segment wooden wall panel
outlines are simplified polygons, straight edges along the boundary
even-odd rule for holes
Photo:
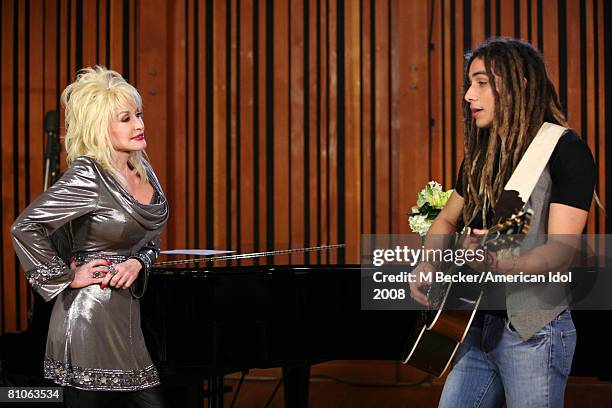
[[[462,155],[463,54],[491,35],[517,35],[541,48],[573,127],[585,137],[598,162],[598,193],[605,206],[606,150],[606,86],[610,87],[610,61],[605,52],[611,29],[610,5],[604,0],[527,0],[505,1],[481,0],[180,0],[23,0],[2,0],[0,128],[2,193],[2,222],[0,300],[1,330],[24,330],[31,296],[11,248],[7,230],[18,212],[42,190],[43,113],[59,107],[59,94],[81,67],[99,63],[119,71],[139,88],[144,102],[149,155],[164,185],[172,207],[170,222],[162,238],[165,248],[205,247],[246,252],[340,243],[349,244],[346,250],[275,258],[278,263],[358,262],[358,246],[361,233],[408,233],[406,215],[416,200],[416,193],[432,178],[452,188]],[[594,207],[588,223],[588,232],[606,232],[607,217]]]

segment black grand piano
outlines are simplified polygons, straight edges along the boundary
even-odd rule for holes
[[[141,300],[142,325],[149,351],[160,372],[167,394],[171,394],[173,406],[202,407],[204,397],[209,407],[222,407],[224,388],[222,379],[225,374],[257,368],[283,367],[286,407],[306,407],[308,402],[308,378],[310,365],[330,360],[399,360],[416,316],[414,311],[363,311],[360,304],[361,282],[361,265],[275,265],[273,256],[261,259],[266,265],[241,266],[236,264],[208,266],[200,264],[190,267],[154,267],[149,277],[145,296]],[[27,383],[14,381],[10,385],[31,385],[38,384],[31,376],[40,377],[50,306],[38,301],[34,315],[38,316],[26,333],[0,336],[0,358],[8,371],[20,371],[20,376],[10,378],[31,379]]]
[[[361,265],[264,265],[199,268],[156,269],[152,271],[146,296],[142,302],[143,325],[153,359],[157,361],[163,375],[190,375],[196,384],[203,378],[209,379],[207,394],[210,406],[222,406],[220,399],[223,388],[220,379],[224,374],[254,368],[284,367],[285,406],[307,406],[309,365],[336,359],[399,360],[416,316],[413,311],[362,311],[360,303]],[[197,395],[191,399],[197,401]]]

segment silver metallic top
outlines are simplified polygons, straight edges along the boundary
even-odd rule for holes
[[[139,297],[144,289],[149,268],[159,254],[159,236],[168,218],[168,205],[160,185],[150,165],[146,163],[149,180],[155,191],[152,202],[145,205],[134,199],[119,183],[91,158],[79,156],[61,179],[30,204],[17,219],[11,229],[15,250],[33,288],[46,300],[57,297],[51,317],[45,361],[45,376],[59,384],[92,390],[137,390],[152,387],[159,383],[158,375],[146,349],[140,325]],[[103,290],[98,284],[79,289],[68,288],[74,274],[55,250],[50,238],[53,232],[69,222],[72,238],[72,254],[78,266],[99,257],[118,264],[131,257],[137,257],[145,266],[134,285],[138,290],[107,288]]]

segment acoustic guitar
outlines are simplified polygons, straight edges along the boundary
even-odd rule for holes
[[[437,283],[433,282],[429,289],[427,294],[432,306],[428,309],[422,311],[413,330],[402,358],[402,362],[438,377],[442,376],[448,368],[460,344],[464,339],[470,327],[483,295],[483,286],[476,283]],[[520,238],[528,232],[532,210],[519,212],[488,230],[487,234],[482,236],[481,243],[488,251],[507,254],[512,252],[512,248],[516,248],[520,242]],[[447,270],[445,274],[481,274],[465,265],[458,267],[454,265]],[[461,234],[455,242],[462,242],[462,238],[469,234],[469,229],[467,234]]]

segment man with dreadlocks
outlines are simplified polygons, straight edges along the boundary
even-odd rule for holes
[[[520,40],[497,38],[486,41],[466,56],[465,89],[463,105],[464,121],[464,160],[460,168],[455,190],[429,230],[428,236],[456,233],[466,226],[472,227],[474,233],[483,233],[498,221],[503,207],[517,208],[501,199],[506,184],[541,127],[546,122],[566,127],[567,123],[553,85],[548,77],[542,56],[534,47]],[[576,332],[567,303],[561,302],[552,306],[539,304],[536,293],[524,285],[520,291],[502,293],[502,310],[484,310],[477,313],[466,337],[454,357],[454,365],[445,383],[439,407],[501,407],[505,401],[509,407],[562,407],[567,379],[569,374],[576,342]],[[568,130],[559,139],[542,173],[533,175],[538,180],[525,206],[534,209],[530,233],[580,235],[585,227],[596,180],[595,164],[589,148],[575,132]],[[506,263],[498,262],[497,273],[509,274],[529,268],[529,262],[554,268],[556,260],[537,253],[546,244],[534,249],[530,260],[528,254]],[[411,283],[411,295],[419,304],[428,305],[425,288],[429,282]],[[414,272],[435,270],[431,264],[420,264]],[[499,296],[498,292],[484,294],[490,298]]]

